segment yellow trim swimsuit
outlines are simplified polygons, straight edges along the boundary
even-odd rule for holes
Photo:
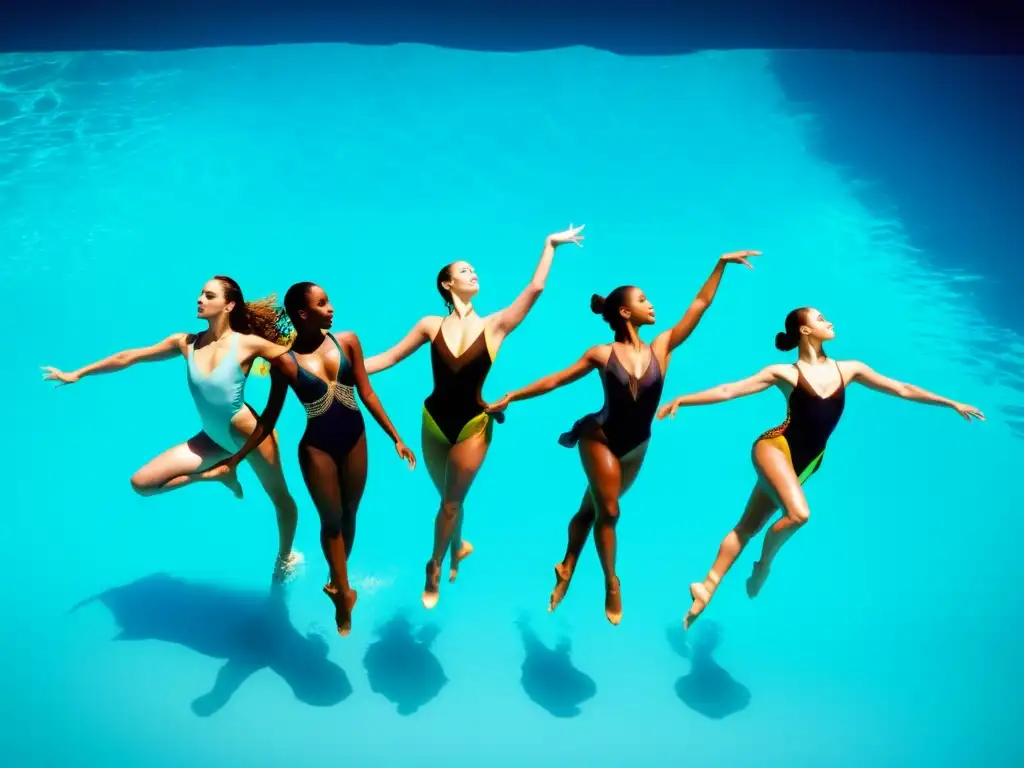
[[[452,353],[439,329],[431,343],[431,360],[434,384],[434,391],[424,400],[423,417],[424,428],[438,439],[452,445],[491,429],[491,418],[500,423],[504,420],[503,414],[487,414],[482,396],[482,387],[494,360],[485,328],[468,348],[458,357]]]
[[[820,467],[828,440],[841,418],[845,404],[845,383],[840,369],[840,383],[836,390],[827,397],[822,397],[815,392],[797,365],[798,381],[788,397],[786,420],[780,425],[762,434],[755,442],[767,441],[781,450],[787,455],[801,484],[805,483]]]

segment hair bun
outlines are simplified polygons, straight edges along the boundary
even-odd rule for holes
[[[603,314],[606,302],[605,298],[597,294],[593,294],[591,298],[590,306],[593,313],[599,315]]]
[[[775,342],[776,348],[781,351],[789,351],[795,347],[791,342],[787,334],[783,332],[776,333]]]

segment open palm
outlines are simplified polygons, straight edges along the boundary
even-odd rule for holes
[[[742,264],[753,270],[753,265],[749,263],[748,258],[761,255],[761,251],[751,250],[742,250],[723,254],[720,258],[721,262]]]
[[[571,223],[567,230],[549,235],[549,241],[556,246],[571,243],[576,243],[579,247],[583,247],[581,241],[585,237],[579,234],[583,229],[585,225],[574,227]]]

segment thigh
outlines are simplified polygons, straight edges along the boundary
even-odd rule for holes
[[[365,489],[368,470],[368,454],[365,430],[354,446],[342,460],[338,469],[341,502],[344,508],[349,511],[355,511],[358,507]]]
[[[329,454],[316,448],[299,444],[299,462],[304,481],[314,504],[322,520],[337,520],[341,514],[342,502],[342,492],[339,477],[339,469]]]
[[[599,510],[616,505],[621,495],[623,486],[623,473],[620,461],[604,443],[585,438],[578,443],[581,460],[595,504]]]
[[[490,442],[490,430],[484,430],[450,447],[448,451],[444,478],[443,501],[448,502],[460,503],[464,501],[470,487],[486,457]]]
[[[754,446],[753,461],[760,480],[760,486],[787,515],[796,518],[807,518],[809,510],[805,495],[788,453],[768,440],[761,440]]]
[[[636,479],[642,466],[647,450],[647,441],[622,457],[619,461],[621,476],[621,488],[619,494],[620,498],[625,495],[632,486]]]
[[[187,441],[170,448],[149,461],[134,473],[132,481],[136,486],[155,487],[160,486],[173,478],[203,470],[228,457],[228,453],[204,433],[200,432]]]
[[[448,453],[451,446],[447,441],[438,438],[428,426],[424,418],[421,434],[422,458],[431,480],[439,494],[443,493],[444,487]]]

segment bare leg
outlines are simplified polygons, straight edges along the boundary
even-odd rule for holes
[[[596,514],[596,519],[593,530],[594,537],[605,578],[605,610],[607,619],[616,626],[622,619],[622,606],[620,590],[620,582],[615,570],[617,547],[616,527],[619,519],[619,503],[624,487],[623,464],[629,465],[641,461],[646,450],[646,444],[642,445],[619,460],[605,444],[592,439],[584,438],[579,441],[579,450],[584,470],[587,476]]]
[[[751,575],[747,581],[747,592],[750,599],[757,596],[768,577],[773,560],[783,544],[809,520],[810,510],[803,490],[789,457],[775,446],[766,441],[757,443],[754,449],[754,464],[760,475],[763,484],[778,500],[784,514],[766,533],[762,549],[761,559],[754,564]]]
[[[277,557],[275,572],[282,576],[287,576],[302,559],[301,554],[292,550],[297,526],[297,505],[288,488],[283,474],[276,434],[271,434],[256,449],[249,453],[246,459],[275,508],[279,539],[279,549]]]
[[[349,587],[347,569],[346,546],[341,532],[343,512],[338,468],[329,454],[315,448],[300,444],[299,461],[305,482],[320,517],[321,527],[320,539],[323,552],[329,568],[330,580],[324,588],[325,593],[330,597],[335,607],[336,626],[340,635],[348,635],[351,629],[351,610],[355,602],[355,595]]]
[[[564,598],[569,588],[579,558],[596,520],[596,514],[593,498],[589,490],[585,492],[578,511],[570,521],[568,529],[568,540],[566,552],[561,563],[555,566],[556,583],[549,598],[549,612],[553,612]]]
[[[213,465],[227,457],[228,453],[202,431],[185,442],[168,449],[151,460],[135,472],[131,478],[131,484],[136,493],[142,496],[152,496],[176,489],[198,481],[198,475],[192,475]],[[237,496],[241,494],[240,487]]]
[[[578,512],[574,515],[569,524],[567,549],[562,562],[555,566],[556,583],[549,599],[549,612],[554,611],[567,593],[573,575],[580,556],[597,518],[593,494],[588,488],[581,502]],[[646,447],[645,445],[620,460],[621,481],[620,500],[634,483],[642,465]]]
[[[422,435],[423,459],[431,479],[440,497],[443,498],[448,453],[450,447],[448,443],[439,440],[425,428]],[[450,574],[449,581],[454,583],[457,577],[459,564],[473,551],[472,544],[461,537],[463,516],[460,512],[456,520],[449,549]]]
[[[426,567],[426,579],[422,599],[424,606],[429,609],[436,605],[438,598],[438,586],[441,563],[451,544],[457,521],[463,512],[463,504],[471,485],[483,463],[490,443],[490,428],[449,447],[448,451],[441,507],[436,515],[433,553]],[[452,565],[457,571],[457,562]]]
[[[690,585],[690,594],[693,602],[684,619],[684,627],[688,629],[697,619],[710,602],[720,581],[732,566],[751,538],[758,533],[777,508],[775,501],[761,486],[759,481],[755,486],[750,495],[741,520],[725,537],[721,543],[715,562],[703,582],[696,582]]]
[[[368,453],[365,432],[356,444],[343,460],[339,472],[339,482],[341,490],[341,502],[342,510],[341,531],[344,542],[346,558],[351,556],[356,533],[356,521],[359,505],[365,489],[368,471]]]

